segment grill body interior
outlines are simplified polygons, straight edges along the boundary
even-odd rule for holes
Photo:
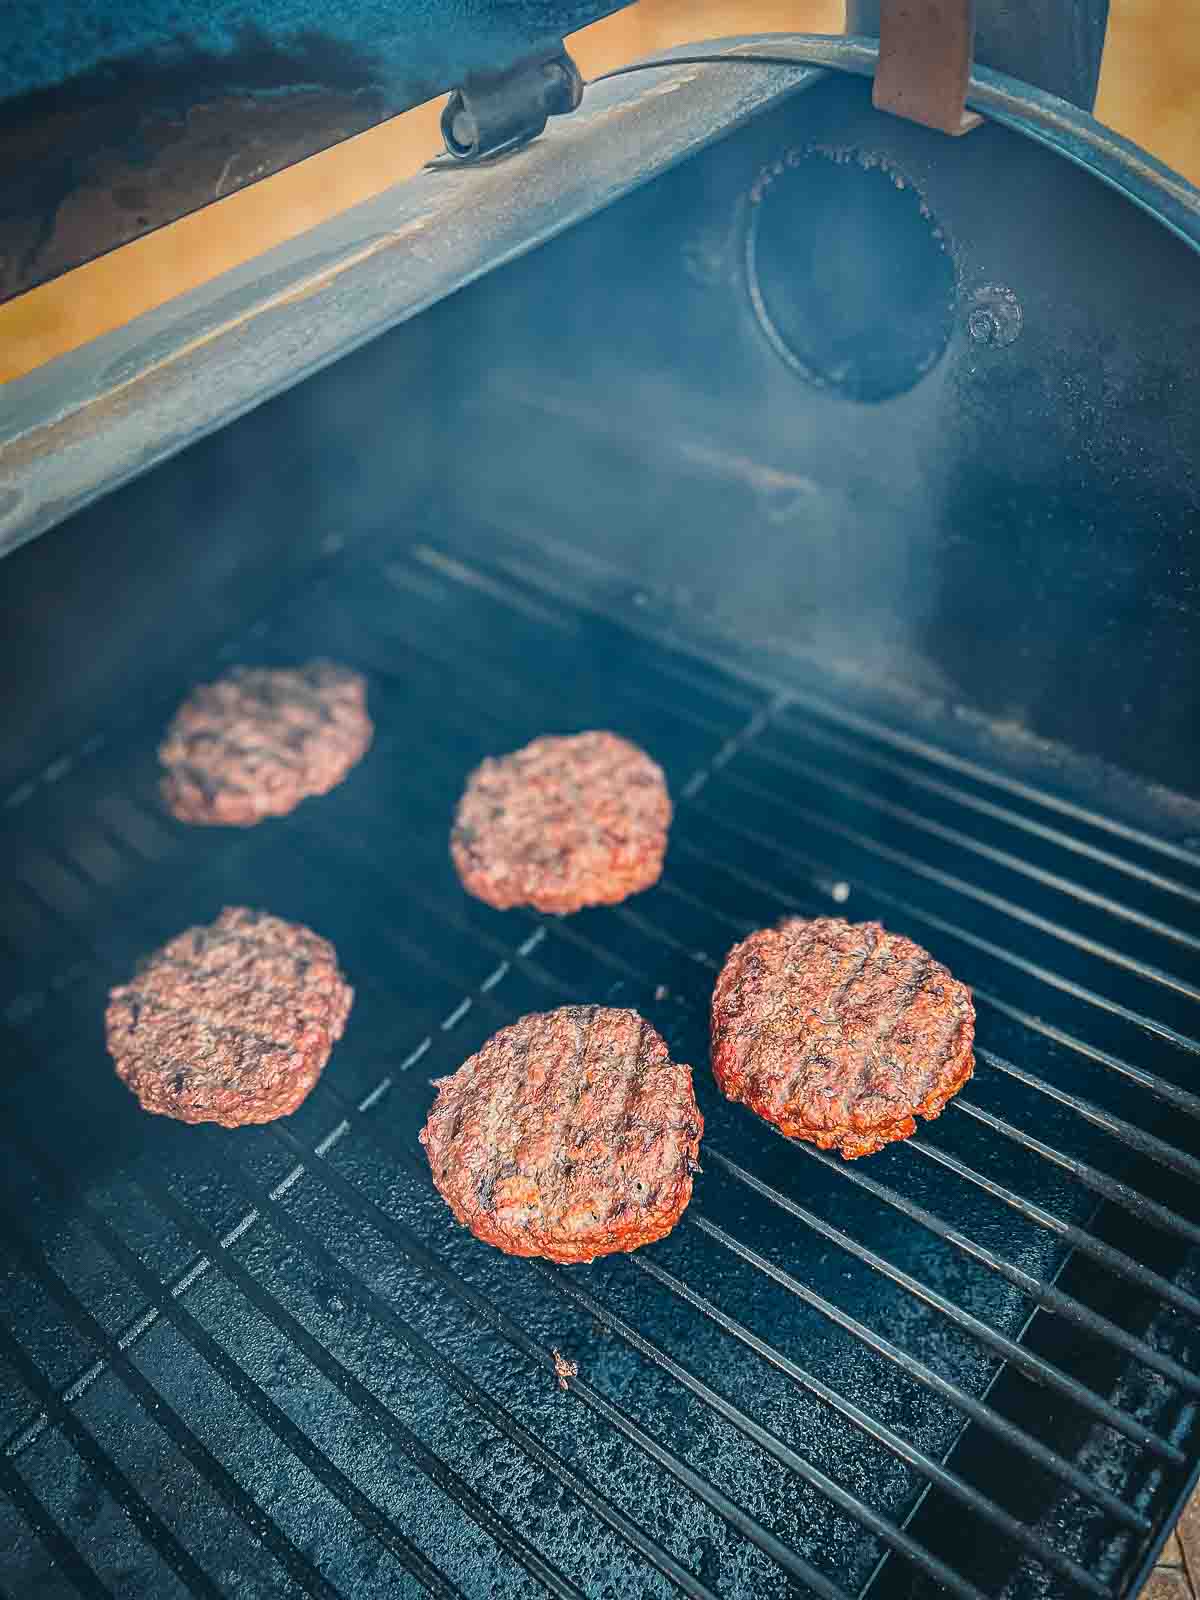
[[[1197,1041],[1200,874],[1191,555],[1197,509],[1196,262],[1185,246],[1086,175],[996,126],[955,143],[874,115],[866,88],[832,80],[799,95],[640,191],[127,485],[5,562],[5,844],[0,1589],[17,1594],[912,1595],[1119,1595],[1132,1584],[1194,1476],[1200,1332]],[[671,1237],[634,1255],[567,1270],[507,1258],[469,1239],[436,1196],[416,1140],[438,1078],[522,1012],[587,1001],[638,1007],[693,1067],[707,1130],[693,1204]],[[724,951],[753,926],[833,910],[910,934],[976,989],[977,1077],[918,1137],[852,1165],[785,1140],[716,1092],[707,1065],[707,1000]],[[258,905],[331,938],[358,996],[346,1034],[307,1104],[284,1123],[231,1133],[146,1118],[113,1076],[102,1041],[105,993],[150,949],[228,904]],[[538,734],[611,727],[662,762],[678,807],[664,883],[622,907],[558,919],[495,912],[461,894],[447,855],[448,820],[469,768]],[[320,653],[364,671],[378,740],[341,788],[248,832],[177,826],[157,800],[156,742],[181,695],[231,662],[288,663]],[[555,1350],[580,1366],[564,1393],[554,1379]]]

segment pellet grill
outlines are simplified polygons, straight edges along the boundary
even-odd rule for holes
[[[452,150],[417,178],[8,386],[0,398],[4,1074],[0,1078],[0,1592],[12,1596],[540,1595],[1107,1597],[1133,1593],[1194,1481],[1200,1457],[1200,739],[1197,725],[1200,195],[1063,96],[976,63],[965,96],[983,122],[956,139],[871,104],[878,40],[859,35],[722,40],[587,87],[538,56],[546,130],[530,140],[527,71],[468,82],[446,126]],[[415,1143],[436,1079],[516,1015],[580,1000],[637,1006],[693,1066],[707,1130],[693,1205],[668,1240],[570,1270],[502,1257],[453,1225]],[[707,996],[727,946],[785,913],[879,919],[928,946],[976,990],[977,1076],[913,1139],[853,1164],[786,1140],[717,1094],[707,1067]],[[112,1074],[102,1038],[105,991],[167,936],[243,902],[304,922],[332,940],[358,995],[346,1036],[303,1109],[282,1123],[233,1133],[146,1117]],[[492,911],[460,892],[447,855],[448,820],[465,774],[483,755],[588,726],[627,734],[664,764],[678,809],[663,883],[623,906],[556,920]],[[255,830],[188,829],[158,802],[155,745],[178,698],[231,662],[278,663],[330,654],[367,674],[378,741],[343,787]],[[580,1369],[559,1388],[555,1351]]]

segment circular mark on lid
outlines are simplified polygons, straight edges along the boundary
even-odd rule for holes
[[[745,247],[747,282],[757,321],[777,354],[815,386],[832,389],[857,402],[877,402],[911,389],[938,362],[953,331],[956,286],[955,266],[942,232],[917,188],[884,158],[864,152],[814,147],[790,152],[764,169],[750,190]]]

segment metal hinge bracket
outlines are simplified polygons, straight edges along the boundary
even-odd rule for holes
[[[510,152],[541,135],[550,116],[572,112],[581,102],[584,84],[579,69],[560,42],[556,51],[526,59],[501,72],[482,72],[469,75],[462,86],[451,94],[441,117],[441,129],[447,154],[458,162],[475,162]]]
[[[965,108],[965,98],[973,60],[975,24],[975,0],[880,0],[879,59],[872,93],[875,107],[954,136],[977,127],[983,118]]]

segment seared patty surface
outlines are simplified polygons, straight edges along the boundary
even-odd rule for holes
[[[974,1007],[969,989],[919,945],[872,922],[853,924],[839,918],[787,919],[774,928],[756,931],[731,950],[718,978],[712,1000],[711,1027],[712,1066],[719,1085],[727,1097],[744,1103],[787,1133],[853,1159],[915,1133],[915,1116],[934,1118],[973,1073]]]
[[[666,1044],[652,1026],[632,1010],[576,1005],[529,1015],[500,1030],[452,1076],[442,1079],[422,1137],[436,1185],[459,1221],[481,1239],[509,1253],[571,1263],[632,1249],[668,1234],[689,1203],[703,1125],[693,1090],[690,1067],[670,1061]]]
[[[346,1022],[354,994],[340,973],[332,945],[306,928],[247,908],[225,908],[212,926],[188,928],[147,960],[132,981],[111,990],[106,1015],[107,1042],[118,1074],[147,1110],[188,1122],[212,1121],[227,1127],[266,1122],[294,1111],[314,1086]]]
[[[564,914],[589,906],[616,903],[655,884],[661,873],[672,809],[663,771],[643,750],[613,733],[594,731],[571,736],[543,736],[510,755],[485,760],[471,775],[456,812],[451,838],[451,854],[465,889],[500,910],[523,904],[544,912]]]
[[[301,667],[282,669],[237,667],[213,683],[199,686],[179,708],[158,751],[166,773],[160,785],[165,805],[177,819],[188,823],[249,826],[267,817],[287,814],[307,797],[326,793],[340,783],[372,743],[373,727],[366,710],[366,686],[362,675],[328,661],[315,660]]]

